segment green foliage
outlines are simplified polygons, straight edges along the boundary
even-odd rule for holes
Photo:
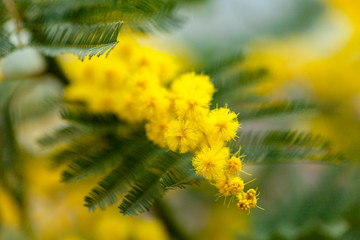
[[[84,132],[77,127],[71,125],[69,126],[63,126],[58,129],[56,129],[54,133],[50,135],[44,137],[38,140],[39,144],[45,147],[50,147],[59,143],[68,141],[75,138]]]
[[[171,170],[167,171],[165,175],[160,179],[160,182],[163,188],[166,190],[183,189],[189,186],[194,185],[199,185],[200,183],[201,178],[195,174],[194,169],[191,163],[190,159],[186,161],[182,161],[174,166]],[[191,157],[188,154],[187,158]]]
[[[76,106],[72,106],[62,107],[60,111],[61,117],[66,120],[77,123],[79,123],[86,126],[100,126],[104,125],[111,126],[116,126],[124,124],[115,114],[98,114],[90,113],[86,110],[85,106],[79,105],[74,105]]]
[[[24,44],[38,48],[44,54],[50,56],[54,56],[58,53],[71,52],[79,56],[80,59],[107,54],[114,48],[117,43],[117,38],[120,30],[123,24],[130,30],[135,31],[147,32],[157,30],[161,30],[166,31],[180,24],[181,20],[175,13],[178,5],[187,2],[185,1],[163,0],[159,1],[141,0],[123,0],[119,1],[105,0],[91,0],[87,1],[79,0],[42,0],[38,1],[32,0],[21,0],[19,1],[8,0],[0,3],[0,31],[1,35],[0,40],[0,57],[5,56],[18,47],[24,47]],[[10,40],[10,36],[4,29],[4,25],[8,20],[16,25],[16,29],[14,33],[21,41],[22,37],[20,33],[26,31],[27,35],[30,35],[30,40],[28,44],[26,40],[17,47]]]
[[[164,190],[160,183],[160,179],[165,173],[168,170],[172,167],[179,161],[181,157],[179,154],[172,152],[167,152],[162,156],[158,156],[155,161],[151,164],[145,170],[139,177],[134,185],[128,193],[124,197],[124,201],[119,205],[120,212],[126,215],[136,215],[150,209],[151,205],[155,202],[155,200],[161,197],[164,192]]]
[[[108,55],[111,50],[117,45],[117,37],[121,28],[122,22],[115,22],[108,24],[80,25],[78,24],[50,24],[38,26],[29,29],[33,32],[34,36],[31,44],[37,48],[46,55],[50,56],[54,56],[58,53],[71,52],[79,56],[82,61],[87,55],[90,59],[95,55],[99,57],[100,55],[104,54]]]

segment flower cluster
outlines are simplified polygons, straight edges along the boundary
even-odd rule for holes
[[[136,44],[133,39],[122,37],[118,45],[106,61],[97,59],[78,64],[76,74],[70,74],[72,83],[66,90],[66,97],[71,100],[79,100],[85,102],[91,111],[103,113],[107,112],[116,114],[119,118],[131,124],[138,123],[144,123],[147,137],[153,142],[158,145],[180,153],[193,152],[195,155],[192,162],[197,174],[201,175],[215,184],[223,196],[238,196],[240,209],[246,210],[256,205],[256,194],[253,189],[243,193],[245,184],[238,174],[242,171],[241,155],[237,154],[230,156],[230,150],[225,144],[235,138],[239,127],[236,114],[228,109],[227,106],[210,110],[210,104],[215,90],[209,76],[192,72],[181,72],[181,64],[171,56]],[[74,69],[73,61],[68,65],[65,60],[65,72],[68,67]],[[249,191],[253,194],[255,198],[249,197]]]

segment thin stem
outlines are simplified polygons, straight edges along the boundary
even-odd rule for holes
[[[188,235],[188,234],[180,225],[176,220],[170,208],[163,200],[159,199],[154,204],[154,210],[157,216],[163,223],[167,229],[172,239],[183,240],[192,240],[193,238]]]

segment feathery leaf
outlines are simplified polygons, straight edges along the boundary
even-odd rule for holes
[[[50,56],[54,56],[59,53],[71,52],[78,55],[82,61],[88,55],[90,60],[95,55],[99,56],[106,53],[107,56],[117,43],[117,38],[123,22],[116,22],[108,24],[101,24],[85,25],[65,23],[59,24],[48,24],[29,26],[28,27],[33,34],[32,45],[36,47],[45,54]]]
[[[60,110],[60,114],[63,119],[73,122],[82,124],[88,126],[117,126],[125,123],[119,119],[115,114],[98,114],[89,112],[86,108],[79,106],[74,107],[72,106],[66,106],[68,107],[64,107]]]
[[[62,126],[54,131],[52,134],[45,136],[38,140],[39,144],[45,147],[48,147],[53,146],[62,142],[66,142],[74,139],[84,134],[84,131],[80,129],[80,128],[73,125],[70,125],[66,126]]]
[[[150,209],[155,200],[159,198],[163,195],[164,191],[160,183],[160,179],[163,174],[169,169],[174,166],[181,156],[177,153],[172,152],[168,152],[162,156],[147,169],[145,171],[137,180],[134,186],[130,190],[124,198],[122,202],[119,207],[121,213],[130,216],[139,214],[145,211]]]
[[[127,145],[126,153],[121,153],[123,160],[119,165],[100,181],[96,187],[85,197],[86,206],[91,210],[94,210],[97,205],[102,209],[109,205],[109,206],[116,202],[119,197],[126,193],[127,190],[137,177],[137,174],[141,173],[144,169],[144,165],[145,165],[157,158],[165,151],[151,144],[143,137],[143,139],[138,139],[131,144]]]
[[[123,201],[119,207],[121,213],[127,216],[134,216],[149,210],[153,203],[159,198],[163,195],[164,191],[159,181],[159,177],[156,173],[148,172],[147,176],[141,178],[141,181],[138,181],[129,193],[125,196]]]
[[[199,185],[201,180],[200,176],[196,175],[189,155],[187,155],[182,157],[179,161],[174,167],[170,169],[161,177],[160,182],[164,190],[184,189],[188,186],[195,185]]]

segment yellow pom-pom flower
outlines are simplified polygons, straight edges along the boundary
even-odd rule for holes
[[[261,209],[263,209],[256,205],[257,203],[258,198],[257,197],[256,190],[252,189],[250,189],[245,193],[246,192],[242,192],[237,195],[238,201],[237,205],[240,209],[245,211],[251,208],[257,207]]]
[[[191,122],[184,120],[174,120],[169,123],[167,131],[165,133],[165,137],[168,147],[173,151],[177,151],[177,150],[181,153],[185,153],[189,151],[194,150],[198,143],[199,139],[199,134],[198,132],[191,123]]]
[[[150,120],[145,126],[146,134],[149,139],[155,143],[162,147],[166,147],[166,144],[165,133],[167,130],[169,122],[168,118],[164,117],[166,118],[162,118],[154,119]]]
[[[214,87],[210,80],[209,76],[200,74],[197,74],[193,72],[189,72],[191,73],[186,73],[181,75],[179,78],[175,79],[171,87],[172,92],[173,92],[176,97],[181,97],[185,95],[190,91],[196,92],[199,95],[197,96],[201,96],[208,99],[206,101],[210,102],[212,98],[212,96],[214,92]]]
[[[207,132],[207,135],[212,137],[213,138],[218,139],[224,141],[228,141],[234,138],[235,138],[239,124],[237,120],[237,115],[233,112],[232,112],[227,108],[218,108],[211,111],[210,112],[205,122],[205,128]]]
[[[229,156],[229,148],[225,147],[221,148],[211,148],[205,147],[198,153],[196,155],[193,160],[193,166],[195,167],[196,173],[205,177],[206,179],[211,180],[215,180],[222,177],[224,174],[224,167]]]
[[[231,192],[229,187],[228,180],[226,176],[224,176],[222,177],[217,179],[216,181],[216,185],[215,185],[216,187],[219,191],[220,195],[224,196],[226,197],[231,195]]]
[[[252,189],[249,189],[246,194],[245,198],[248,200],[249,206],[250,208],[254,208],[256,206],[257,202],[257,197],[256,190]]]
[[[143,94],[144,91],[149,91],[157,87],[160,87],[159,80],[158,76],[152,72],[145,70],[141,70],[143,71],[138,71],[131,76],[128,83],[129,84],[129,88],[133,89],[137,94]]]
[[[249,202],[245,199],[240,200],[237,204],[238,208],[243,211],[246,211],[250,209]]]
[[[208,98],[193,91],[189,91],[187,94],[180,97],[174,100],[174,107],[176,114],[179,119],[187,119],[191,121],[196,121],[207,114],[209,110],[209,105],[210,103]]]
[[[241,172],[242,166],[242,165],[241,161],[239,157],[232,156],[228,161],[226,167],[227,172],[231,174],[235,174]]]
[[[159,116],[164,117],[168,114],[170,106],[171,103],[169,98],[168,97],[168,91],[164,88],[157,86],[159,87],[154,87],[145,92],[141,95],[139,96],[139,100],[138,104],[141,108],[141,111],[144,117],[144,119],[151,120],[154,118],[159,118]]]
[[[118,98],[116,94],[112,92],[105,91],[101,92],[95,91],[92,96],[93,97],[89,97],[88,102],[88,106],[91,111],[98,113],[111,113],[115,112],[118,104]]]
[[[229,184],[228,182],[229,188],[230,190],[233,195],[236,195],[242,192],[244,189],[245,184],[244,184],[243,180],[239,177],[235,176],[230,179]]]
[[[137,103],[139,103],[137,96],[135,95],[131,92],[124,92],[121,96],[121,100],[117,106],[116,112],[119,117],[125,121],[129,122],[130,123],[134,123],[139,122],[143,120],[143,114],[141,110],[141,106]]]

